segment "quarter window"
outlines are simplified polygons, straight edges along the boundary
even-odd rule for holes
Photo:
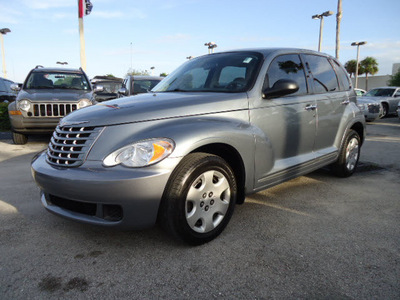
[[[304,68],[299,56],[294,54],[289,55],[283,55],[278,57],[274,59],[270,66],[267,74],[268,78],[268,85],[270,89],[278,80],[283,79],[288,79],[293,80],[297,82],[299,86],[299,91],[290,95],[302,95],[307,93],[307,87],[305,75]]]
[[[330,92],[339,91],[338,82],[336,75],[332,67],[327,58],[321,56],[313,55],[305,55],[306,63],[308,67],[311,71],[313,75],[313,85],[315,93],[323,93]]]
[[[341,86],[341,90],[350,90],[351,86],[350,80],[345,71],[340,65],[337,61],[333,60],[333,64]]]

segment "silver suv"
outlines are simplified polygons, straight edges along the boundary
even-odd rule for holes
[[[93,91],[85,72],[81,69],[45,68],[38,66],[30,71],[21,89],[16,84],[12,88],[19,92],[15,101],[10,104],[8,109],[13,135],[13,140],[15,144],[26,144],[29,134],[44,133],[49,133],[53,132],[60,119],[73,111],[95,103]]]
[[[188,243],[196,245],[210,241],[221,233],[231,218],[235,205],[243,203],[246,196],[328,165],[337,176],[346,177],[355,172],[365,134],[365,119],[355,103],[356,96],[345,70],[334,58],[317,52],[295,49],[255,49],[205,55],[187,62],[158,84],[150,93],[109,101],[74,112],[62,119],[55,132],[47,151],[37,156],[32,163],[33,177],[41,189],[41,202],[50,212],[85,223],[136,229],[152,226],[158,220],[166,230]]]

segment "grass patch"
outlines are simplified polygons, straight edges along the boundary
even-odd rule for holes
[[[4,102],[0,103],[0,131],[9,131],[11,128],[11,126],[8,113],[8,107],[9,103],[5,103]]]

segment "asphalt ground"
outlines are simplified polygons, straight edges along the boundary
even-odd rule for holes
[[[244,205],[236,206],[235,212],[227,228],[216,240],[198,247],[190,247],[173,240],[157,227],[142,231],[120,231],[76,223],[50,214],[40,204],[39,191],[30,174],[30,162],[34,154],[46,148],[49,136],[37,136],[24,146],[13,145],[8,134],[0,134],[0,299],[7,299],[400,299],[400,119],[388,118],[367,125],[368,138],[362,148],[359,168],[352,177],[344,179],[334,177],[325,168],[248,197]]]

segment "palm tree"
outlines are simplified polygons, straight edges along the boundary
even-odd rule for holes
[[[347,72],[349,73],[350,77],[351,78],[353,74],[354,74],[356,73],[356,69],[357,61],[353,59],[346,62],[344,66]],[[359,67],[358,74],[358,75],[362,74],[360,69]]]
[[[335,53],[336,55],[336,59],[339,59],[340,45],[340,28],[342,16],[342,0],[338,0],[337,12],[336,19],[336,49]]]
[[[376,59],[372,57],[367,57],[359,63],[364,74],[365,73],[366,75],[366,90],[368,90],[368,74],[369,74],[373,75],[377,73],[379,69],[378,68],[378,64]]]

